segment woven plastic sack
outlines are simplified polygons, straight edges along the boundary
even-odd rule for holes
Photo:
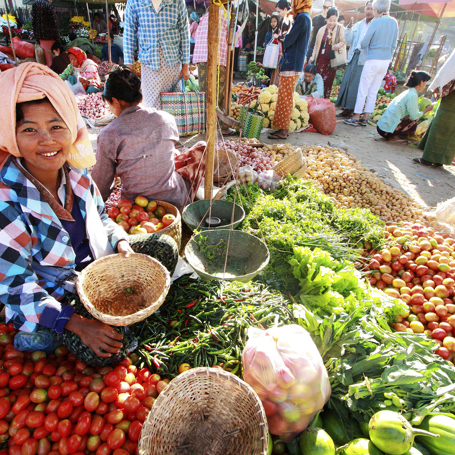
[[[334,104],[330,100],[317,98],[318,99],[307,98],[308,104],[308,111],[310,116],[310,120],[314,128],[320,133],[324,135],[328,135],[332,134],[336,127],[336,109]]]
[[[271,434],[277,435],[285,441],[289,441],[306,428],[313,417],[323,408],[331,393],[331,389],[327,372],[322,359],[316,347],[309,334],[301,327],[297,325],[288,325],[283,327],[275,327],[266,331],[253,328],[248,329],[248,341],[242,355],[243,378],[256,392],[261,400],[268,418],[269,430]]]
[[[17,37],[13,37],[14,49],[17,56],[22,59],[29,58],[35,58],[35,48],[33,44],[23,41],[22,41]]]

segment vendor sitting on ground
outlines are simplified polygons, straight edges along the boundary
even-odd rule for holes
[[[83,86],[87,94],[99,92],[101,83],[98,71],[98,65],[92,60],[87,57],[84,51],[76,47],[73,47],[68,50],[68,56],[71,62],[67,69],[59,76],[63,81],[68,80],[69,83],[73,85],[79,81]]]
[[[113,41],[114,37],[114,33],[113,30],[110,30],[109,34],[111,41],[111,61],[116,64],[122,64],[123,62],[123,52],[121,48],[116,44]],[[102,56],[101,60],[104,61],[108,61],[109,59],[109,44],[105,43],[102,48]]]
[[[50,65],[50,69],[57,73],[57,74],[61,74],[68,66],[71,63],[69,59],[68,54],[64,46],[61,42],[56,42],[52,43],[51,49],[53,56],[52,64]]]
[[[426,113],[434,109],[431,104],[422,112],[419,111],[419,97],[418,93],[424,91],[427,83],[431,78],[430,74],[424,71],[413,71],[405,85],[409,90],[403,92],[392,101],[384,112],[377,124],[377,131],[383,138],[389,141],[397,141],[404,140],[406,136],[414,134],[417,128],[419,119]]]
[[[304,69],[304,73],[300,75],[296,85],[295,91],[301,95],[310,96],[314,98],[322,98],[324,94],[324,87],[323,80],[320,74],[317,73],[317,65],[313,64],[307,64]]]
[[[172,275],[177,263],[178,251],[176,242],[168,235],[144,234],[128,237],[124,230],[108,217],[98,190],[90,176],[73,161],[80,131],[87,133],[84,125],[78,129],[78,108],[76,100],[68,86],[51,69],[36,63],[24,63],[15,68],[0,74],[0,84],[4,89],[3,101],[8,107],[0,111],[0,246],[0,301],[6,306],[5,317],[19,331],[13,341],[18,350],[51,352],[63,344],[85,364],[100,366],[119,362],[135,349],[137,341],[125,327],[111,327],[95,319],[86,311],[75,290],[76,273],[96,259],[117,252],[127,256],[134,252],[149,254],[162,262]]]
[[[104,201],[109,197],[115,175],[120,177],[122,184],[122,198],[133,200],[140,194],[150,200],[161,200],[174,204],[181,212],[188,200],[190,183],[175,171],[174,158],[177,153],[175,147],[179,140],[178,130],[174,117],[169,113],[140,105],[142,98],[140,79],[127,69],[118,69],[111,73],[105,85],[103,96],[111,111],[117,118],[104,128],[99,135],[97,145],[97,162],[92,171],[92,177],[98,186]]]
[[[68,49],[72,47],[76,47],[79,48],[84,51],[87,55],[87,56],[92,55],[94,55],[96,51],[96,45],[92,43],[89,39],[82,37],[77,37],[77,35],[73,32],[71,33],[70,33],[68,37],[70,41],[67,46]]]

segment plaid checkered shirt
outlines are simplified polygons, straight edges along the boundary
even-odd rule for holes
[[[126,8],[124,41],[123,46],[125,64],[133,64],[134,60],[133,56],[138,42],[139,52],[139,61],[153,70],[160,70],[159,53],[159,46],[163,50],[167,65],[171,67],[179,64],[190,64],[190,38],[187,8],[184,0],[163,0],[157,12],[156,12],[151,0],[128,0]]]
[[[64,278],[74,276],[75,260],[76,256],[68,234],[59,219],[33,183],[26,177],[9,157],[0,172],[0,300],[6,307],[6,320],[14,323],[17,329],[28,332],[33,332],[41,325],[48,327],[56,333],[61,333],[73,311],[71,306],[62,306],[60,302],[64,293]],[[69,168],[69,177],[74,196],[74,203],[78,205],[85,223],[91,249],[95,258],[114,252],[119,241],[127,238],[126,232],[112,221],[105,212],[102,198],[92,179],[80,171]]]
[[[208,56],[208,26],[209,16],[208,11],[200,20],[199,26],[196,32],[195,39],[195,45],[192,62],[194,63],[206,63]],[[218,64],[225,67],[227,63],[228,33],[228,20],[224,15],[224,10],[220,8],[219,11],[219,24],[220,40],[218,52]]]

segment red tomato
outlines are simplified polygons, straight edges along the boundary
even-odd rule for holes
[[[30,399],[32,403],[42,403],[48,400],[48,395],[47,390],[40,388],[36,388],[38,389],[33,390],[31,394],[30,395]]]
[[[66,438],[67,437],[71,434],[72,426],[71,422],[67,419],[66,419],[59,421],[57,426],[57,430],[62,437],[62,438]]]
[[[139,399],[133,396],[130,396],[125,400],[124,404],[124,408],[127,413],[134,412],[138,410],[141,405],[141,403]]]
[[[33,373],[34,367],[33,363],[31,362],[26,362],[23,366],[23,368],[22,373],[28,377],[29,379]]]
[[[46,410],[46,414],[49,414],[53,412],[57,412],[57,411],[59,407],[62,402],[59,400],[51,400],[47,405]]]
[[[36,387],[43,389],[48,389],[50,386],[50,379],[46,376],[42,375],[38,375],[40,376],[37,376],[34,383]]]
[[[22,445],[26,440],[30,438],[30,432],[28,428],[21,428],[23,429],[19,429],[13,437],[13,442],[18,445]]]
[[[18,375],[10,378],[9,383],[8,385],[11,390],[16,390],[24,387],[28,379],[26,375],[22,374]]]
[[[24,409],[24,410],[18,413],[14,418],[11,423],[10,428],[20,429],[26,426],[25,425],[26,418],[29,413],[28,409]]]
[[[68,439],[68,452],[72,454],[78,451],[81,445],[82,439],[81,435],[75,434]]]
[[[121,378],[119,373],[115,371],[114,371],[107,373],[104,378],[104,381],[107,387],[108,386],[114,387],[116,386],[121,382]]]
[[[48,455],[51,450],[51,445],[49,441],[46,437],[45,437],[38,440],[38,449],[37,454],[40,455]]]
[[[37,439],[38,441],[43,438],[48,438],[46,437],[50,434],[49,430],[48,432],[44,426],[42,426],[40,427],[35,429],[34,433],[33,434],[33,438]]]
[[[90,414],[86,414],[88,415],[81,416],[81,417],[77,423],[75,430],[75,433],[81,436],[83,436],[89,432],[91,424],[91,418]]]
[[[58,357],[65,356],[69,353],[69,351],[64,345],[60,345],[55,351],[55,355]]]
[[[89,387],[93,379],[91,376],[84,376],[79,382],[79,386],[82,387]]]
[[[112,387],[105,387],[101,392],[101,400],[106,403],[110,403],[114,402],[117,398],[118,396],[118,392],[116,388]]]
[[[62,437],[59,442],[59,450],[60,455],[67,455],[69,454],[68,447],[68,437]]]
[[[2,397],[1,399],[0,397],[0,419],[3,419],[9,412],[11,408],[11,401],[10,399],[6,397]]]
[[[90,384],[90,391],[95,392],[98,394],[99,394],[103,391],[102,390],[106,388],[106,384],[104,382],[102,378],[95,378]]]
[[[146,398],[146,393],[143,386],[141,384],[137,384],[137,383],[132,385],[130,392],[132,395],[134,397],[141,401]]]
[[[112,208],[108,210],[108,215],[111,219],[115,219],[120,213],[120,210],[117,208]]]
[[[97,367],[97,371],[100,375],[104,376],[106,374],[111,371],[113,371],[113,368],[110,366],[106,366],[102,367]]]
[[[122,430],[118,429],[114,429],[109,435],[107,441],[107,443],[110,449],[114,450],[120,448],[124,445],[125,441],[125,434]]]
[[[151,375],[151,372],[146,368],[143,368],[139,371],[138,375],[141,380],[145,382],[145,380],[146,382]]]
[[[9,427],[8,423],[4,420],[0,420],[0,434],[3,434],[7,432]]]
[[[51,376],[50,379],[51,386],[54,385],[61,385],[63,381],[61,377],[59,376],[53,375],[55,376]]]
[[[146,397],[151,397],[156,398],[158,397],[158,393],[156,389],[156,384],[150,384],[146,387],[145,391],[146,393]]]
[[[100,403],[100,398],[97,392],[91,392],[85,397],[84,402],[84,406],[87,411],[91,412],[95,411]]]
[[[100,434],[101,440],[103,441],[107,441],[107,439],[110,433],[114,430],[114,426],[110,423],[106,422]]]
[[[151,409],[153,406],[156,400],[155,398],[151,397],[147,397],[143,400],[142,404],[149,409]]]
[[[107,414],[106,418],[108,422],[114,425],[122,421],[124,416],[124,414],[122,410],[120,409],[116,409]]]
[[[137,221],[139,222],[148,221],[149,219],[149,214],[146,212],[139,212],[136,217]]]
[[[0,346],[2,346],[4,347],[12,343],[13,343],[13,338],[10,334],[6,333],[2,333],[0,336]]]
[[[12,411],[17,415],[20,412],[28,407],[31,402],[29,396],[27,395],[23,395],[18,398],[12,407]],[[1,403],[1,398],[0,401]]]
[[[56,376],[60,376],[60,378],[63,374],[63,373],[67,371],[67,367],[62,365],[58,367],[56,372],[55,374]]]
[[[100,403],[97,408],[96,407],[95,413],[99,415],[103,415],[107,413],[108,411],[108,404],[104,402],[100,402]]]
[[[19,446],[15,444],[14,444],[9,447],[9,455],[21,455],[21,446]]]
[[[166,213],[166,211],[164,207],[162,206],[157,206],[157,207],[154,212],[156,218],[161,219]]]
[[[128,455],[129,453],[128,451],[122,448],[120,449],[118,449],[114,450],[113,455]]]
[[[11,376],[15,376],[22,373],[23,369],[23,365],[20,363],[13,363],[10,367],[9,365],[8,371]]]
[[[91,452],[92,452],[96,451],[101,444],[102,441],[101,440],[99,436],[100,435],[92,435],[88,438],[87,443],[87,449]]]
[[[0,373],[0,388],[2,388],[7,387],[10,378],[10,374],[5,372],[1,372],[3,373]]]
[[[21,453],[21,455],[34,455],[37,453],[38,449],[38,442],[37,440],[33,438],[28,438],[30,439],[26,440],[22,446]]]
[[[51,385],[48,390],[48,397],[53,400],[56,400],[61,396],[62,390],[60,386],[61,385]]]
[[[50,437],[52,441],[58,443],[62,438],[62,437],[58,431],[56,430],[51,432]]]
[[[40,359],[36,361],[34,365],[34,373],[41,374],[42,372],[42,371],[47,363],[46,359]]]
[[[119,394],[122,393],[129,393],[131,388],[130,384],[124,381],[123,381],[118,384],[116,388]]]
[[[128,200],[122,199],[118,202],[117,207],[120,208],[121,208],[125,206],[131,208],[133,204]]]
[[[75,407],[72,412],[68,418],[69,419],[71,423],[76,423],[81,415],[85,412],[84,406],[82,405],[78,405],[80,406]]]
[[[76,392],[71,392],[68,398],[68,399],[72,404],[75,407],[82,405],[84,401],[84,396],[78,391],[74,391]]]
[[[116,406],[123,409],[125,406],[125,400],[131,396],[127,393],[120,393],[117,398],[115,402]]]
[[[159,381],[160,383],[161,379],[160,375],[156,374],[154,374],[149,377],[148,382],[149,384],[153,384],[156,385]]]
[[[112,451],[109,447],[107,443],[102,443],[98,448],[96,452],[96,455],[110,455]]]
[[[44,424],[45,429],[50,432],[56,431],[59,420],[56,412],[52,412],[45,417]]]
[[[105,424],[105,420],[101,416],[97,415],[94,415],[91,422],[90,429],[90,434],[95,435],[96,435],[100,434]]]
[[[90,391],[88,387],[81,387],[79,390],[79,391],[84,397],[85,398]]]
[[[16,358],[24,358],[24,352],[20,351],[16,349],[12,348],[13,349],[6,349],[3,354],[3,358],[6,360],[8,360]]]
[[[69,396],[70,394],[71,393],[77,391],[79,387],[77,383],[77,382],[70,380],[71,381],[64,382],[61,384],[62,392],[62,396]]]
[[[138,421],[133,421],[129,427],[128,432],[129,439],[130,439],[135,442],[139,440],[141,432],[143,426],[142,422]]]
[[[70,416],[73,410],[73,405],[68,401],[63,401],[59,406],[57,412],[58,417],[61,419],[65,419]]]
[[[129,420],[124,420],[122,421],[116,425],[115,424],[115,429],[117,430],[121,430],[125,435],[128,434],[128,430],[131,423]]]
[[[147,407],[143,406],[142,406],[137,410],[136,415],[138,420],[142,422],[144,422],[147,416],[150,411]]]
[[[44,413],[35,411],[28,413],[26,420],[26,425],[31,428],[37,428],[41,427],[44,423],[45,417]]]
[[[165,214],[162,219],[162,222],[165,227],[169,226],[171,224],[175,221],[175,216],[171,214]]]
[[[128,439],[127,439],[123,447],[123,449],[127,451],[130,454],[128,455],[133,455],[137,452],[136,451],[138,445],[137,442],[132,441]]]
[[[64,382],[74,382],[72,381],[77,382],[75,381],[74,381],[75,373],[72,371],[67,371],[62,374],[62,378]]]

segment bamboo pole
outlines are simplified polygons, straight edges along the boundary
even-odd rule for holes
[[[256,62],[257,50],[258,31],[258,25],[259,7],[259,0],[256,0],[256,13],[255,30],[255,34],[254,53],[254,62]]]
[[[111,45],[110,31],[109,24],[109,7],[108,0],[106,0],[105,4],[106,6],[106,22],[107,26],[108,44],[108,49],[109,67],[109,71],[113,70],[112,69],[112,64]]]
[[[5,12],[10,39],[11,48],[12,50],[15,64],[17,65],[17,59],[14,47],[14,44],[11,30],[9,16],[9,11],[8,9],[6,0],[4,0],[5,10]]]
[[[219,6],[210,0],[209,7],[208,44],[207,72],[206,115],[206,135],[207,139],[206,158],[205,181],[204,185],[205,195],[205,199],[211,199],[213,192],[213,180],[214,162],[215,144],[217,128],[216,106],[217,102],[217,62],[219,42]]]
[[[232,10],[231,8],[230,24],[228,34],[228,51],[227,55],[226,76],[225,90],[224,107],[224,111],[227,116],[230,112],[231,94],[233,75],[234,62],[235,42],[235,34],[236,22],[234,14],[232,14]]]
[[[432,44],[439,26],[444,13],[447,5],[447,3],[444,3],[441,12],[438,16],[438,20],[435,26],[432,36],[431,36],[427,50],[427,53],[430,52]],[[434,68],[433,65],[434,61],[430,70],[430,73],[433,73]]]
[[[92,28],[92,24],[91,20],[90,11],[88,3],[86,3],[86,7],[88,16],[88,21],[90,25],[89,28],[91,33]],[[90,39],[93,44],[93,35],[94,34],[90,33]]]

